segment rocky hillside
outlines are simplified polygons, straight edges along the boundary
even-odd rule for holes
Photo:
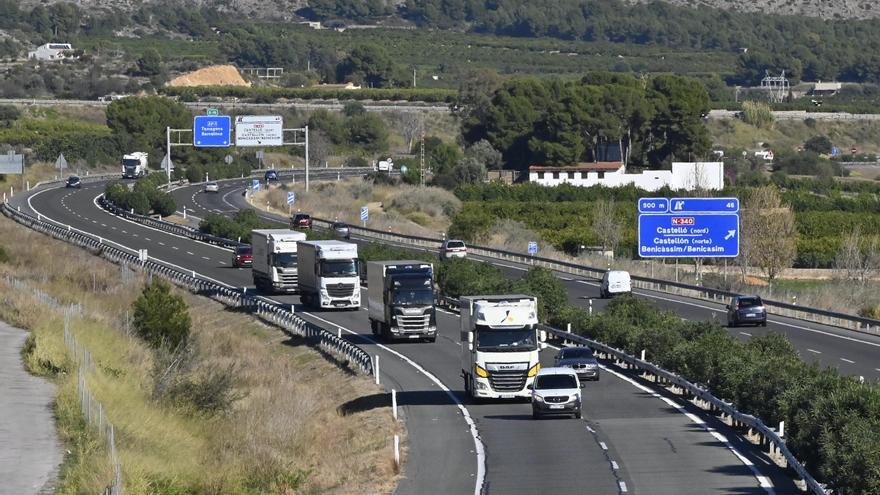
[[[680,6],[697,7],[710,7],[747,12],[772,13],[786,15],[800,15],[830,19],[855,19],[880,18],[880,2],[872,0],[753,0],[749,1],[737,0],[662,0],[666,2]],[[650,3],[656,0],[630,0],[634,2]]]
[[[693,7],[710,7],[740,11],[812,16],[827,19],[853,19],[880,18],[880,2],[873,0],[687,0],[661,0],[675,5]],[[227,11],[256,18],[284,20],[294,19],[296,11],[309,5],[309,0],[188,0],[190,4],[214,6],[221,11]],[[78,0],[76,4],[88,11],[98,11],[110,9],[129,11],[144,3],[160,3],[161,0]],[[27,8],[40,4],[55,3],[63,0],[21,0],[20,5]],[[401,4],[403,0],[385,0],[386,4],[395,5]],[[657,0],[627,0],[636,3],[650,3]],[[323,5],[330,4],[328,0],[320,0]],[[341,3],[351,3],[351,0],[340,0]]]

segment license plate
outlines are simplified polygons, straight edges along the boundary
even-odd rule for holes
[[[750,313],[746,314],[746,317],[754,317],[757,315],[754,313]]]
[[[511,394],[503,394],[499,396],[501,397],[499,398],[504,399],[513,399],[515,396]]]
[[[550,409],[563,409],[564,406],[562,405],[550,405]]]
[[[409,335],[408,338],[412,339],[416,339],[420,337],[419,335],[415,334],[411,335]]]

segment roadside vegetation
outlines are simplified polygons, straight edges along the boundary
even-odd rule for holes
[[[57,383],[56,417],[60,434],[68,451],[60,475],[58,493],[98,493],[106,487],[112,474],[104,444],[84,423],[77,398],[75,367],[63,341],[64,312],[70,304],[80,306],[70,319],[71,332],[92,355],[96,370],[87,377],[91,393],[103,404],[106,418],[114,424],[125,493],[391,493],[397,480],[388,440],[400,429],[383,408],[341,416],[337,409],[344,403],[377,392],[369,379],[348,374],[299,341],[207,299],[181,292],[154,278],[152,283],[131,270],[102,261],[81,250],[30,231],[0,218],[0,282],[8,295],[0,304],[0,318],[32,332],[22,355],[28,369]],[[7,276],[24,283],[35,290],[12,289]]]

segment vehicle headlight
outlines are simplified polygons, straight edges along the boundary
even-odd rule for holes
[[[527,374],[528,377],[534,377],[540,369],[541,367],[540,363],[536,363],[533,367],[530,368]]]
[[[540,402],[542,403],[544,402],[544,398],[540,395],[535,394],[533,397],[534,398],[536,402]]]
[[[488,378],[488,372],[483,368],[478,365],[475,365],[475,372],[477,376],[484,378]]]

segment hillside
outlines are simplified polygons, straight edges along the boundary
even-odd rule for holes
[[[816,17],[827,19],[857,19],[880,18],[880,2],[871,2],[864,0],[753,0],[746,2],[739,0],[661,0],[672,5],[697,8],[705,7],[744,12],[755,12]],[[362,19],[369,16],[376,2],[362,2],[354,0],[237,0],[231,3],[227,0],[189,0],[185,3],[215,9],[219,12],[229,12],[263,19],[284,20],[297,20],[296,11],[311,6],[318,14],[332,12],[339,13],[341,17]],[[143,5],[167,3],[167,0],[78,0],[77,5],[89,12],[116,10],[131,12]],[[24,8],[61,2],[67,0],[22,0],[18,3]],[[400,0],[384,0],[388,13],[405,4]],[[657,0],[627,0],[632,3],[652,3]],[[489,3],[474,0],[460,3],[474,4]],[[415,0],[414,5],[427,4],[432,2]]]

